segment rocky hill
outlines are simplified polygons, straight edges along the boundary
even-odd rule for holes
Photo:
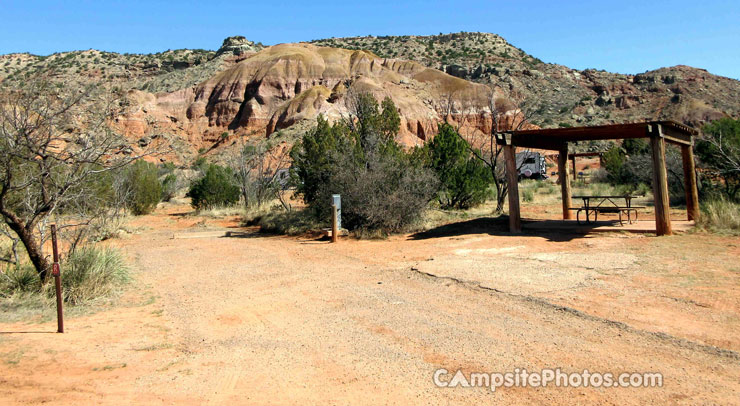
[[[497,35],[481,33],[458,33],[434,36],[332,38],[297,44],[283,44],[267,47],[240,37],[228,37],[217,51],[197,50],[170,50],[155,54],[120,54],[93,50],[58,53],[45,57],[26,54],[0,55],[0,81],[21,81],[28,72],[51,71],[60,78],[103,80],[127,90],[128,112],[116,120],[136,149],[160,143],[171,148],[172,153],[164,159],[186,162],[207,151],[219,151],[245,136],[296,133],[312,123],[319,112],[334,120],[346,114],[344,99],[350,89],[372,92],[379,99],[390,96],[399,108],[402,119],[401,140],[407,144],[418,143],[436,130],[436,124],[446,113],[439,101],[448,96],[480,102],[492,88],[501,96],[517,95],[526,99],[533,123],[545,127],[568,126],[640,121],[648,119],[673,119],[694,126],[725,115],[740,116],[740,82],[686,66],[670,67],[635,75],[625,75],[593,70],[574,70],[564,66],[545,63],[513,46]],[[468,121],[474,128],[486,130],[485,117],[478,115]]]
[[[45,71],[52,71],[59,76],[73,76],[118,83],[126,87],[155,92],[169,92],[195,85],[264,48],[263,44],[250,42],[242,36],[226,38],[218,51],[194,49],[169,50],[154,54],[123,54],[94,50],[62,52],[46,56],[38,56],[25,53],[0,55],[0,81],[21,80],[24,74]]]
[[[118,125],[140,148],[155,143],[164,143],[174,148],[174,159],[188,161],[197,154],[228,147],[245,137],[280,136],[285,130],[294,132],[314,123],[317,115],[322,114],[330,120],[337,120],[347,115],[346,98],[357,92],[370,92],[379,100],[389,96],[395,103],[401,116],[399,142],[414,146],[436,130],[436,125],[443,117],[438,103],[444,94],[453,94],[484,104],[489,90],[486,86],[455,77],[412,61],[381,58],[368,51],[323,47],[305,43],[277,45],[244,55],[240,61],[196,85],[171,92],[150,92],[149,88],[131,89],[127,95],[128,112],[117,118]],[[471,117],[466,123],[473,128],[486,129],[486,121]]]
[[[683,66],[664,68],[635,75],[626,75],[591,69],[579,71],[561,65],[545,63],[510,44],[499,35],[484,33],[456,33],[436,36],[405,36],[332,38],[312,41],[313,44],[351,49],[367,49],[380,56],[413,60],[461,78],[493,86],[506,93],[520,92],[533,108],[532,118],[535,124],[546,127],[590,125],[639,121],[650,119],[672,119],[694,126],[700,126],[704,121],[728,115],[736,117],[740,114],[740,81],[710,74],[706,70]]]

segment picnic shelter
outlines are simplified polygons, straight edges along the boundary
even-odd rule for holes
[[[596,140],[613,140],[642,138],[649,139],[652,162],[652,186],[654,198],[656,235],[672,235],[669,207],[668,185],[665,152],[666,142],[680,146],[682,159],[688,221],[698,219],[699,211],[695,164],[693,150],[693,139],[698,133],[695,129],[672,121],[653,121],[649,122],[549,129],[521,130],[496,133],[496,142],[503,147],[507,175],[509,212],[509,227],[511,232],[520,232],[522,228],[518,187],[518,175],[516,165],[516,148],[551,150],[558,151],[558,174],[561,188],[563,215],[563,220],[572,220],[573,214],[570,178],[568,173],[569,143]]]

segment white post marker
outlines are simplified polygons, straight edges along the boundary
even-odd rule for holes
[[[337,219],[337,228],[341,230],[342,227],[341,222],[341,196],[338,194],[333,194],[332,197],[332,205],[336,207]]]

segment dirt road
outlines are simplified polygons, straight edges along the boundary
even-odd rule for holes
[[[728,404],[737,403],[740,390],[740,344],[738,248],[736,240],[707,236],[657,238],[610,236],[553,240],[552,236],[511,236],[485,232],[482,227],[394,238],[387,241],[344,241],[336,244],[310,239],[261,235],[247,230],[232,237],[172,238],[173,234],[200,231],[196,219],[162,213],[137,220],[146,229],[130,238],[116,241],[136,265],[135,281],[114,308],[68,320],[66,335],[34,333],[53,330],[52,324],[0,323],[0,398],[3,404],[419,404]],[[437,388],[433,382],[433,371],[504,372],[558,367],[567,372],[662,372],[663,388],[498,388]],[[212,221],[208,230],[230,225]]]

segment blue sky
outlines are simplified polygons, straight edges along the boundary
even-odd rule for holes
[[[157,52],[169,49],[188,48],[217,49],[225,36],[240,35],[267,44],[356,35],[424,35],[464,31],[496,32],[514,45],[547,62],[558,63],[579,69],[594,68],[623,73],[638,73],[664,66],[683,64],[704,68],[713,73],[740,79],[740,0],[670,1],[651,0],[635,1],[528,1],[524,0],[447,2],[439,1],[366,1],[362,2],[294,1],[149,1],[0,1],[0,53],[27,52],[45,55],[53,52],[93,48],[118,52]]]

